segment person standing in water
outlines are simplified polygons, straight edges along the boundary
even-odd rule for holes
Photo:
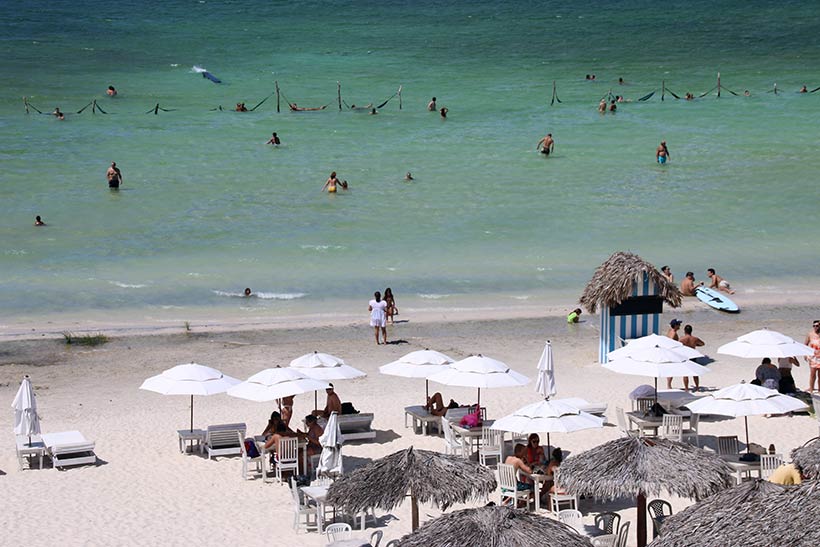
[[[34,226],[46,226],[45,222],[42,221],[41,216],[37,215],[39,216],[36,216]]]
[[[539,141],[536,147],[536,150],[540,150],[541,153],[547,156],[554,151],[554,141],[551,133],[549,133]]]
[[[381,344],[379,334],[381,332],[384,344],[387,344],[386,325],[386,312],[387,302],[382,300],[380,291],[376,291],[374,294],[374,298],[369,303],[368,310],[371,314],[370,321],[370,326],[374,327],[375,337],[377,345]]]
[[[276,132],[272,132],[272,136],[266,144],[277,145],[277,146],[281,144],[281,142]]]
[[[670,159],[670,154],[667,145],[666,141],[664,139],[656,149],[656,159],[659,164],[665,164]]]
[[[324,191],[326,189],[328,193],[337,193],[337,186],[339,186],[343,189],[347,191],[348,187],[347,181],[339,181],[335,171],[330,174],[330,176],[321,190]]]
[[[117,92],[113,85],[109,85],[107,90],[106,92],[108,96],[112,97],[117,96]]]
[[[106,173],[106,176],[108,180],[109,188],[118,189],[122,182],[122,174],[119,168],[117,167],[116,162],[112,162]]]
[[[436,101],[436,97],[432,97],[432,100],[428,103],[427,108],[428,111],[434,112],[437,110]]]
[[[439,112],[442,119],[446,119],[448,111],[449,111],[446,107],[442,107]]]

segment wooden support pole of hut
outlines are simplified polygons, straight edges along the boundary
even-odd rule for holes
[[[337,81],[337,96],[338,108],[340,112],[342,109],[341,88],[340,81]]]
[[[412,531],[416,531],[419,527],[419,514],[418,501],[415,495],[411,492],[410,496],[411,498],[411,521]]]
[[[276,109],[277,113],[280,113],[280,91],[278,81],[275,81],[276,104]]]

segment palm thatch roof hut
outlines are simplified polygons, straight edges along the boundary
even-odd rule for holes
[[[617,348],[618,339],[630,339],[659,333],[659,323],[664,301],[672,307],[679,307],[683,298],[676,285],[670,282],[651,264],[635,254],[627,252],[616,252],[597,268],[583,292],[579,302],[591,313],[595,313],[601,307],[601,339],[599,347],[599,359],[601,363],[607,362],[606,354]]]
[[[418,529],[418,502],[432,502],[443,510],[456,503],[463,503],[471,499],[484,498],[496,490],[497,484],[494,473],[487,467],[457,457],[411,447],[374,461],[340,478],[330,486],[328,493],[328,502],[352,514],[375,507],[388,511],[398,506],[409,493],[412,504],[412,530]]]
[[[768,547],[772,545],[786,545],[796,547],[817,545],[820,541],[820,528],[810,525],[820,519],[820,485],[815,481],[808,481],[799,486],[783,486],[760,480],[744,483],[703,500],[670,517],[664,522],[663,533],[652,543],[650,547],[707,547],[737,545],[748,547]]]
[[[700,499],[725,489],[734,483],[731,474],[732,470],[718,455],[690,445],[669,440],[625,437],[609,442],[568,458],[557,470],[556,481],[562,488],[575,494],[609,498],[637,496],[637,541],[639,547],[646,547],[646,496],[658,496],[664,491],[683,497]]]
[[[820,478],[820,436],[810,440],[802,446],[797,448],[792,451],[792,462],[804,476],[809,479],[815,479]]]
[[[499,506],[489,506],[455,511],[427,523],[417,531],[403,537],[399,543],[399,547],[460,547],[466,545],[473,547],[590,547],[592,543],[569,526],[555,520],[539,516],[522,510]]]

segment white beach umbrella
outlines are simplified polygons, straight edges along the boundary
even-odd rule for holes
[[[697,414],[707,414],[737,417],[744,416],[747,450],[749,445],[748,422],[748,416],[771,414],[782,414],[806,408],[807,404],[796,398],[781,394],[777,391],[752,384],[741,383],[719,390],[686,405],[691,412]]]
[[[622,374],[635,375],[654,378],[656,394],[657,392],[657,378],[692,376],[700,376],[711,371],[711,370],[690,360],[684,353],[679,352],[677,348],[665,348],[656,346],[635,350],[627,356],[621,356],[602,365],[606,369]]]
[[[429,381],[426,379],[431,375],[446,369],[454,360],[445,354],[432,350],[427,349],[410,352],[397,360],[380,367],[379,370],[381,374],[410,378],[425,378],[426,396],[429,399]]]
[[[31,443],[31,435],[40,435],[40,428],[39,417],[37,413],[36,400],[29,376],[25,375],[13,401],[11,406],[14,411],[14,434],[27,436],[29,444]]]
[[[308,377],[317,380],[334,381],[338,380],[353,379],[366,376],[365,373],[346,364],[342,359],[329,354],[313,351],[315,352],[303,355],[291,361],[289,366],[298,370]],[[315,394],[314,406],[318,409],[318,395]]]
[[[327,388],[329,384],[325,381],[315,380],[307,377],[297,369],[276,367],[263,370],[250,377],[245,381],[233,386],[227,390],[227,394],[231,396],[258,402],[267,402],[312,391],[323,390]]]
[[[550,432],[570,432],[593,428],[602,428],[605,422],[603,418],[581,411],[573,405],[559,399],[552,401],[546,400],[537,402],[521,408],[493,423],[492,429],[528,435],[532,433],[547,433],[547,439],[548,451],[550,446]]]
[[[553,353],[550,341],[546,341],[544,350],[542,353],[537,367],[538,373],[536,384],[536,390],[543,398],[548,399],[556,395],[556,390],[554,374],[554,370]]]
[[[325,474],[339,475],[343,475],[343,464],[342,451],[343,439],[338,422],[338,414],[334,411],[329,418],[323,433],[318,439],[323,448],[321,453],[317,472]]]
[[[655,334],[651,334],[646,336],[629,341],[627,345],[612,351],[607,354],[608,359],[612,360],[621,357],[627,357],[639,350],[657,347],[667,349],[671,349],[690,359],[704,357],[701,353],[694,349],[684,345],[678,341],[668,337]]]
[[[503,362],[478,354],[453,363],[445,370],[430,376],[429,380],[446,385],[478,388],[478,403],[480,407],[480,389],[485,388],[497,388],[522,386],[530,382],[529,378],[511,369]]]
[[[763,358],[768,357],[772,358],[806,356],[814,355],[814,350],[808,346],[798,342],[791,338],[778,332],[767,329],[760,329],[739,337],[735,340],[719,347],[717,352],[723,354],[746,358]]]
[[[238,379],[227,376],[215,369],[194,363],[176,366],[148,379],[143,382],[140,388],[165,395],[191,395],[191,430],[193,430],[193,395],[209,395],[226,392],[229,388],[239,383]]]

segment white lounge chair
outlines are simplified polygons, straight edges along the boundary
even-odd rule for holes
[[[373,413],[360,413],[356,414],[342,414],[338,415],[338,424],[343,438],[345,442],[359,440],[370,440],[376,438],[376,431],[372,430]]]
[[[81,465],[96,464],[95,443],[86,439],[80,431],[66,431],[56,433],[42,434],[41,438],[46,450],[51,457],[54,467],[59,468],[76,465]]]
[[[244,439],[246,432],[246,424],[242,423],[235,423],[233,424],[221,424],[208,426],[205,439],[205,449],[210,460],[213,456],[241,455],[242,451],[241,447],[243,443],[238,441],[239,438]]]

